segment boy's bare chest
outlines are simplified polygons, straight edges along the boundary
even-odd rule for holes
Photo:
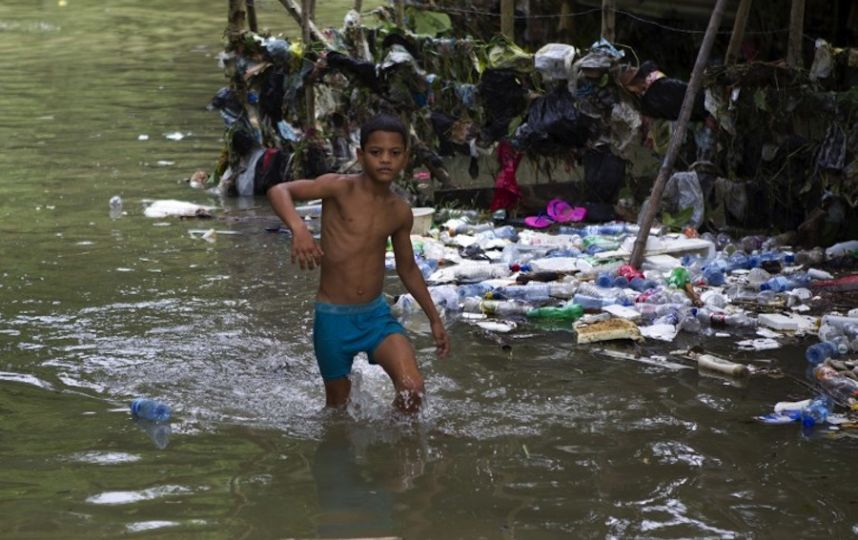
[[[396,221],[395,214],[392,210],[370,204],[364,204],[340,208],[334,214],[331,225],[347,236],[351,237],[356,241],[375,241],[381,238],[385,239],[396,230]]]

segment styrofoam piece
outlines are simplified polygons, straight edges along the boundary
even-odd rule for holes
[[[602,307],[602,311],[609,313],[616,317],[633,321],[638,321],[641,317],[640,312],[632,308],[615,304]]]
[[[642,265],[642,269],[646,271],[649,270],[659,271],[663,272],[672,270],[681,265],[681,260],[670,255],[662,254],[664,255],[650,255],[645,258]]]
[[[533,271],[546,272],[565,272],[569,273],[576,272],[587,272],[592,270],[594,266],[582,258],[576,257],[548,257],[533,260],[529,263]]]
[[[794,318],[776,313],[763,313],[758,316],[759,324],[775,330],[788,331],[795,331],[799,329],[799,323]]]
[[[700,238],[669,238],[665,237],[657,238],[649,235],[644,252],[644,257],[667,254],[679,257],[686,255],[698,255],[707,259],[713,257],[716,252],[716,247],[713,242]],[[618,250],[602,252],[594,255],[598,258],[622,257],[631,255],[636,237],[627,237],[622,243]]]
[[[624,319],[613,318],[605,321],[600,321],[590,324],[576,324],[575,327],[577,334],[577,343],[581,344],[622,339],[629,339],[635,341],[642,341],[643,339],[640,330],[635,323]]]

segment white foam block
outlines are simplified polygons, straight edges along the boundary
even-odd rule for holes
[[[758,315],[758,320],[759,324],[775,330],[788,331],[796,331],[799,327],[799,323],[794,318],[775,313],[766,313]]]

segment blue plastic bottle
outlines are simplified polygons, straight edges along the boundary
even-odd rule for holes
[[[616,276],[613,280],[612,286],[618,288],[628,288],[630,284],[629,280],[624,276]]]
[[[165,422],[169,420],[171,415],[171,410],[169,406],[159,401],[146,398],[136,398],[131,402],[130,409],[133,416],[139,418],[156,422]]]
[[[703,271],[703,276],[709,286],[720,286],[724,284],[725,280],[724,274],[720,268],[714,267],[708,267]]]
[[[760,285],[760,291],[770,290],[777,292],[784,292],[790,290],[799,286],[799,285],[790,279],[784,276],[775,276]]]
[[[804,427],[812,427],[826,422],[827,418],[831,411],[831,401],[825,396],[820,396],[813,399],[810,404],[801,410],[801,420]]]
[[[808,362],[813,365],[816,365],[821,363],[828,358],[837,356],[837,347],[833,344],[829,342],[819,342],[807,348],[805,356]]]
[[[657,288],[657,283],[653,280],[643,278],[639,277],[635,277],[629,282],[629,286],[634,290],[638,292],[641,292],[652,289]]]
[[[595,282],[598,287],[605,288],[609,288],[613,286],[614,277],[606,272],[598,274]]]

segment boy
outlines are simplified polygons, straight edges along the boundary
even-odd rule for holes
[[[267,193],[274,211],[293,232],[291,258],[303,269],[321,268],[314,323],[314,349],[325,386],[327,407],[337,407],[347,404],[351,386],[348,378],[354,357],[359,351],[367,352],[370,362],[381,366],[391,378],[397,393],[393,405],[402,412],[415,413],[420,407],[424,390],[423,378],[418,369],[414,351],[402,327],[393,317],[382,295],[387,238],[391,237],[398,276],[429,318],[438,356],[446,356],[449,351],[449,338],[432,301],[421,273],[415,263],[410,237],[413,218],[409,205],[389,189],[407,162],[407,133],[404,124],[394,116],[378,114],[361,127],[360,147],[357,152],[363,172],[356,175],[326,174],[314,180],[300,180],[274,186]],[[323,199],[321,245],[317,244],[296,211],[293,200]]]

